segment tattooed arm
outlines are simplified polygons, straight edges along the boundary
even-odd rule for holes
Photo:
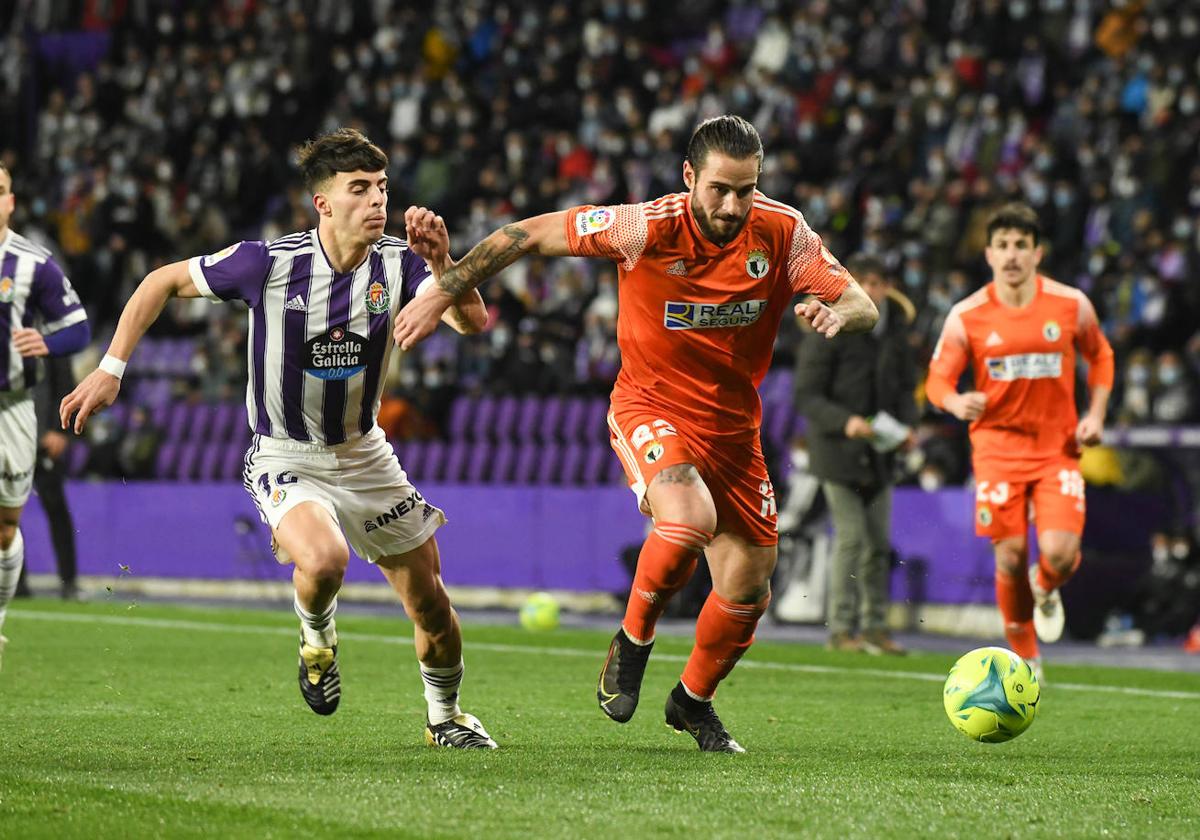
[[[465,256],[442,272],[435,286],[402,309],[396,319],[394,337],[401,349],[407,350],[431,333],[447,308],[492,276],[530,252],[546,256],[570,256],[565,231],[565,210],[511,223],[494,232],[478,244]]]

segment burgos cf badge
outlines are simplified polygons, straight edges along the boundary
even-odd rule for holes
[[[1052,320],[1045,323],[1043,327],[1043,335],[1046,340],[1050,342],[1056,342],[1061,336],[1061,329],[1057,322]]]
[[[581,211],[576,214],[575,223],[576,231],[579,236],[584,236],[598,233],[611,227],[615,219],[615,213],[610,209],[603,206],[586,211]]]
[[[748,274],[755,279],[760,279],[764,277],[770,269],[770,265],[765,252],[757,249],[749,252],[746,261],[746,269]]]
[[[365,300],[366,309],[371,313],[376,314],[381,314],[389,311],[390,305],[390,293],[387,287],[377,281],[371,283],[366,291]]]
[[[652,464],[658,461],[664,455],[664,447],[660,442],[654,440],[646,449],[643,456],[647,464]]]
[[[11,277],[4,277],[0,279],[0,303],[9,303],[13,300],[14,296],[15,283]]]
[[[993,516],[989,506],[981,506],[977,512],[977,516],[979,524],[984,527],[988,527],[992,524]]]

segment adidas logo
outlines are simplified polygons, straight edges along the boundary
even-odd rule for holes
[[[985,346],[990,347],[1001,345],[1004,341],[996,331],[992,331],[985,342]]]
[[[303,312],[307,312],[307,306],[305,300],[298,294],[284,304],[283,309]]]
[[[683,260],[682,259],[678,259],[670,264],[666,270],[668,274],[679,276],[687,276],[687,270]]]

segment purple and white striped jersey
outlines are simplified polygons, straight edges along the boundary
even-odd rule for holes
[[[332,445],[355,439],[373,429],[380,402],[382,384],[393,344],[392,325],[396,312],[415,296],[422,282],[432,277],[423,259],[409,250],[406,240],[386,235],[370,247],[366,260],[351,273],[334,272],[314,229],[285,236],[270,242],[243,241],[208,256],[191,258],[188,265],[191,278],[200,293],[214,302],[242,300],[250,307],[248,347],[249,376],[246,399],[249,426],[255,434]]]
[[[86,320],[86,313],[77,294],[49,251],[9,229],[0,243],[0,392],[28,390],[36,383],[39,370],[38,359],[22,357],[14,347],[11,336],[12,330],[19,327],[31,327],[48,334]]]

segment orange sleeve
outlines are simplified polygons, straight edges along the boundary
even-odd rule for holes
[[[1114,352],[1100,328],[1094,307],[1086,296],[1080,292],[1077,337],[1077,346],[1089,365],[1088,382],[1090,388],[1102,387],[1112,390],[1114,379]]]
[[[926,394],[931,403],[940,408],[944,408],[945,399],[956,391],[959,380],[969,361],[970,353],[965,326],[957,306],[952,308],[946,319],[932,358],[926,385]]]
[[[621,264],[626,271],[631,270],[644,252],[649,238],[649,227],[642,205],[627,205],[605,206],[584,205],[568,209],[564,214],[565,235],[571,255],[608,258]]]
[[[819,237],[800,216],[793,229],[788,262],[788,275],[793,291],[798,294],[813,294],[826,303],[836,301],[848,287],[850,275],[824,245]]]

